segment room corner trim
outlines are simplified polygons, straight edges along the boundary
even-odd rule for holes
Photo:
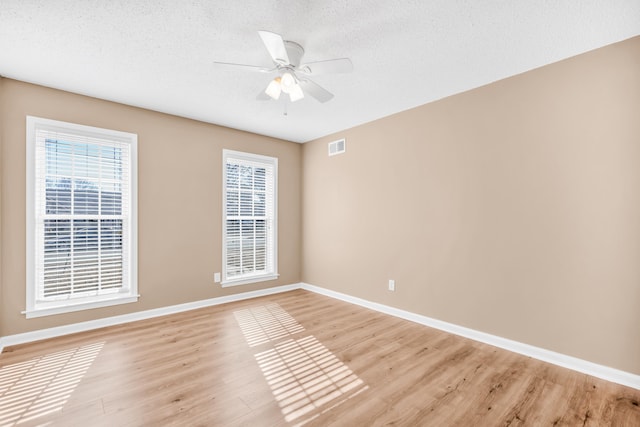
[[[549,350],[515,341],[453,324],[410,312],[345,294],[317,286],[301,282],[301,288],[313,292],[354,304],[380,312],[467,338],[517,353],[605,380],[640,390],[640,375],[634,374]]]
[[[83,322],[0,337],[0,354],[5,347],[86,331],[141,320],[183,312],[195,309],[264,296],[285,292],[301,288],[301,284],[293,284],[274,287],[261,290],[247,292],[186,303],[142,311]]]

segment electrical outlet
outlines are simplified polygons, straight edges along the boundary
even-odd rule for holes
[[[395,280],[389,280],[388,283],[388,290],[391,291],[395,291]]]
[[[219,272],[215,272],[217,273],[214,273],[214,282],[216,283],[220,283],[221,279],[221,276]]]

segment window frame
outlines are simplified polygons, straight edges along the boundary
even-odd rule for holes
[[[137,302],[139,297],[137,274],[137,134],[30,116],[26,116],[26,240],[26,310],[22,312],[27,318],[31,318],[65,313],[116,305]],[[43,236],[37,229],[38,218],[44,219],[46,214],[37,214],[36,209],[41,197],[47,196],[37,194],[39,169],[36,137],[40,129],[45,130],[55,130],[83,138],[94,137],[120,144],[127,144],[129,148],[128,174],[129,178],[129,196],[127,201],[129,208],[127,225],[129,230],[126,246],[128,255],[123,261],[126,266],[126,288],[122,291],[99,295],[62,299],[53,299],[49,301],[38,301],[38,287],[36,270],[42,266],[36,265],[39,259],[44,260],[36,255],[41,249],[38,244],[44,245]]]
[[[222,274],[221,287],[228,287],[273,280],[279,278],[278,269],[278,216],[277,212],[278,202],[278,158],[262,155],[231,150],[223,148],[222,165],[222,266]],[[272,227],[271,231],[267,230],[267,251],[271,250],[273,270],[269,272],[260,274],[245,274],[238,277],[228,278],[227,255],[227,163],[229,158],[242,162],[259,163],[273,167],[273,217],[270,224],[267,219],[267,227]],[[269,242],[268,235],[272,233],[272,242]]]

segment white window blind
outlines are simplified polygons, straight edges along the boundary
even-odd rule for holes
[[[27,315],[40,311],[50,314],[84,308],[83,303],[101,307],[105,301],[112,303],[130,302],[138,298],[135,273],[135,183],[136,135],[43,119],[28,117],[28,150],[31,164],[28,175],[30,190],[28,211],[30,226],[30,275],[27,306]]]
[[[254,282],[277,278],[276,210],[277,162],[276,158],[244,153],[228,150],[224,150],[223,180],[224,184],[223,199],[223,229],[224,233],[223,244],[223,286]]]

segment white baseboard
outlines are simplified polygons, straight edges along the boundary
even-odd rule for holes
[[[640,375],[634,374],[541,348],[482,332],[392,307],[348,295],[309,284],[302,283],[300,288],[397,317],[447,332],[527,356],[556,365],[599,378],[636,389],[640,390]]]
[[[541,348],[471,329],[392,307],[305,283],[299,283],[192,302],[73,324],[18,334],[0,337],[0,354],[5,346],[21,344],[109,326],[167,315],[195,309],[285,292],[297,289],[303,289],[407,320],[527,356],[602,379],[640,390],[640,375],[634,374]]]
[[[260,290],[247,292],[204,300],[197,301],[165,307],[116,316],[56,327],[1,337],[0,338],[0,354],[6,346],[21,344],[100,328],[172,314],[200,308],[259,297],[293,290],[301,288],[301,284],[291,284]]]

